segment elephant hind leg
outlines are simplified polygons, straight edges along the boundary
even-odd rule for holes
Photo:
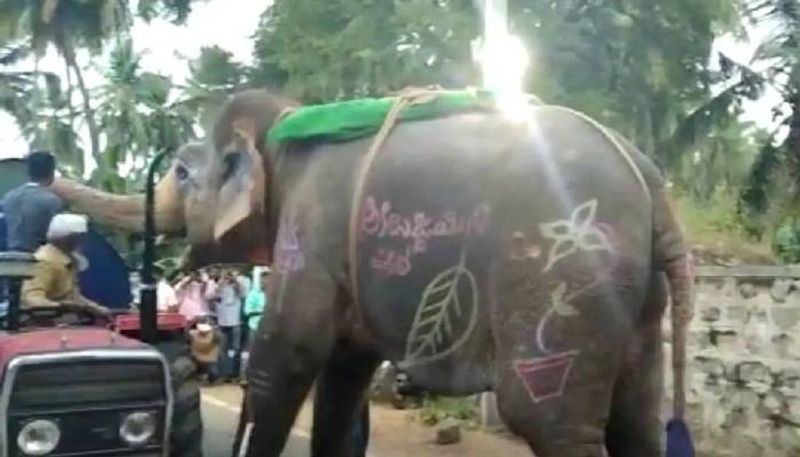
[[[535,457],[606,457],[604,438],[608,407],[611,395],[610,382],[600,379],[579,379],[575,376],[561,395],[536,398],[536,390],[553,384],[550,369],[557,371],[557,360],[536,373],[532,372],[525,373],[513,368],[510,373],[502,375],[495,391],[497,395],[499,412],[503,420],[512,432],[526,440]]]
[[[666,285],[663,275],[658,274],[653,276],[641,320],[630,343],[626,358],[620,370],[615,385],[609,421],[606,433],[606,443],[610,457],[660,457],[662,453],[661,438],[663,434],[660,417],[663,386],[663,362],[661,330],[661,318],[666,305]]]
[[[314,408],[311,450],[312,457],[364,457],[368,430],[361,430],[357,438],[355,432],[357,423],[360,419],[363,427],[368,428],[363,414],[368,406],[365,402],[365,394],[380,359],[371,352],[351,345],[347,342],[340,342],[335,348],[328,362],[316,384],[314,399]]]

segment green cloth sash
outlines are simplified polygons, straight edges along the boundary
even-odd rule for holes
[[[267,142],[274,144],[287,141],[308,140],[347,141],[374,134],[381,128],[387,115],[396,101],[396,97],[384,97],[382,98],[369,98],[300,107],[288,115],[268,132]],[[457,91],[442,91],[432,101],[410,105],[403,109],[398,117],[398,121],[410,121],[436,118],[459,112],[494,109],[494,96],[491,92],[483,90],[461,90]]]

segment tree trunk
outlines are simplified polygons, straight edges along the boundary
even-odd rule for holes
[[[794,93],[787,101],[791,107],[791,112],[789,124],[789,131],[784,144],[784,150],[787,158],[789,169],[789,173],[792,179],[792,193],[794,198],[791,199],[793,209],[797,209],[797,200],[800,195],[800,93]]]
[[[85,83],[82,73],[76,59],[75,51],[70,40],[63,33],[59,33],[57,44],[60,47],[66,63],[68,67],[72,69],[77,79],[78,88],[81,93],[82,102],[84,113],[89,131],[92,156],[97,164],[99,170],[102,166],[102,158],[100,153],[99,138],[99,129],[94,116],[94,111],[91,105],[90,95]]]
[[[67,89],[66,94],[69,122],[70,127],[74,129],[75,121],[77,114],[72,103],[72,96],[74,87],[72,77],[72,68],[65,58],[65,72],[67,84]],[[85,171],[85,161],[81,151],[79,150],[81,157],[74,157],[75,162],[72,164],[76,165],[76,174],[82,177]]]

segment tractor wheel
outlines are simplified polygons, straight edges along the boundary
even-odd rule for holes
[[[196,379],[196,367],[190,355],[188,346],[185,342],[177,340],[157,344],[156,348],[164,355],[170,366],[170,374],[172,379],[173,399],[172,432],[170,438],[170,457],[202,457],[203,426],[201,417],[199,384]]]

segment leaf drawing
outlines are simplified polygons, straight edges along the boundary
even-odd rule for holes
[[[600,251],[613,252],[613,247],[605,232],[599,229],[595,221],[598,202],[594,199],[586,202],[574,209],[569,219],[540,224],[540,231],[543,237],[554,241],[548,253],[548,260],[543,270],[548,271],[560,260],[581,250],[586,251]]]
[[[462,262],[458,265],[447,269],[438,274],[428,285],[423,292],[407,341],[407,346],[403,365],[408,366],[428,363],[442,358],[453,352],[468,339],[476,324],[478,308],[478,293],[477,284],[473,274],[465,268]],[[459,336],[453,324],[465,318],[469,319],[467,326]],[[467,292],[466,302],[459,295],[459,285],[467,281],[467,287],[461,289]]]
[[[556,288],[551,295],[552,305],[552,309],[555,314],[562,317],[568,317],[575,316],[579,313],[573,306],[568,303],[564,296],[567,287],[566,283],[562,282]]]

